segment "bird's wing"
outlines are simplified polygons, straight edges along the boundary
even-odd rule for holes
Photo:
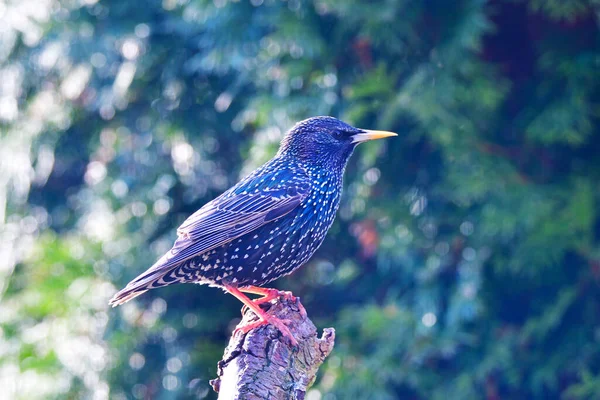
[[[310,191],[310,185],[308,176],[296,176],[287,184],[278,184],[277,180],[269,182],[261,187],[251,192],[231,190],[204,206],[185,221],[177,230],[179,236],[174,243],[173,248],[162,257],[149,269],[130,283],[128,287],[133,285],[137,286],[144,283],[161,272],[166,272],[186,260],[228,243],[237,238],[252,231],[269,222],[281,217],[294,209],[306,198]]]
[[[308,194],[310,188],[306,185],[301,187],[293,187],[273,189],[264,189],[257,193],[248,193],[238,194],[201,209],[187,219],[178,229],[178,237],[172,250],[177,255],[173,257],[173,261],[180,262],[192,256],[203,253],[216,247],[224,244],[286,214],[296,208]]]

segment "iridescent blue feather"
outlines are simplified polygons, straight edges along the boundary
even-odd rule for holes
[[[171,250],[145,272],[133,280],[110,301],[114,305],[121,304],[149,289],[179,283],[205,283],[213,285],[259,286],[292,272],[306,262],[321,244],[334,219],[340,200],[343,173],[348,159],[354,148],[354,143],[346,138],[361,131],[331,117],[315,117],[299,123],[286,136],[277,155],[271,160],[217,198],[208,203],[186,220],[177,230],[178,236]]]

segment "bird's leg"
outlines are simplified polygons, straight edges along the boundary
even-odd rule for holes
[[[282,291],[277,289],[269,288],[265,288],[254,286],[249,286],[238,289],[242,292],[260,295],[264,296],[252,300],[255,304],[259,305],[281,297],[286,300],[296,303],[303,318],[307,318],[307,314],[305,309],[296,296],[295,296],[289,291]]]
[[[234,335],[239,331],[246,333],[253,329],[266,324],[270,324],[276,327],[283,335],[283,336],[288,338],[293,346],[296,346],[298,343],[291,333],[288,327],[283,323],[287,320],[280,319],[272,315],[268,314],[237,288],[229,285],[224,285],[226,291],[233,295],[258,316],[260,320],[239,327],[234,331]]]

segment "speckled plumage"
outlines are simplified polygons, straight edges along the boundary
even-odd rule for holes
[[[173,248],[144,273],[132,281],[111,300],[111,304],[118,305],[150,289],[178,283],[201,283],[224,287],[261,286],[290,273],[305,263],[320,246],[335,217],[341,195],[343,173],[348,160],[358,142],[371,139],[363,130],[352,127],[332,117],[314,117],[299,123],[287,133],[276,156],[216,199],[208,203],[186,220],[180,227]]]

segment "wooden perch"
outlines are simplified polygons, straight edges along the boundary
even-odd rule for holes
[[[267,312],[283,320],[291,320],[288,326],[292,334],[298,341],[298,346],[293,348],[277,329],[270,325],[261,326],[245,334],[240,332],[232,336],[222,359],[218,364],[218,377],[210,382],[214,390],[219,393],[218,399],[223,400],[299,400],[303,399],[307,390],[314,381],[318,369],[334,347],[335,333],[334,328],[325,328],[321,339],[317,335],[317,330],[313,323],[299,311],[299,302],[279,298],[275,302],[262,305],[269,308]],[[258,318],[251,311],[247,311],[238,326],[254,321]]]

